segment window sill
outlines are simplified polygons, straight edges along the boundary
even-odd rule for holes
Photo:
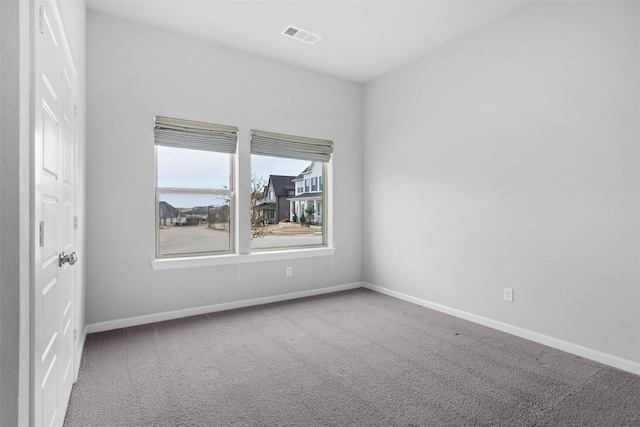
[[[285,260],[326,256],[330,256],[334,254],[335,248],[322,247],[322,248],[299,249],[257,252],[249,254],[234,254],[194,257],[156,259],[151,262],[151,266],[155,271],[164,270],[206,267],[224,265]]]

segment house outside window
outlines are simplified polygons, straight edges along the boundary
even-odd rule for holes
[[[289,204],[286,198],[295,193],[292,180],[296,176],[269,175],[268,181],[264,188],[264,192],[269,195],[258,201],[256,207],[257,212],[260,218],[259,223],[264,226],[272,224],[276,224],[286,219],[289,220]]]
[[[291,206],[291,211],[296,214],[299,218],[305,214],[305,222],[322,226],[323,222],[323,215],[324,207],[322,191],[313,191],[313,183],[309,190],[298,194],[293,198],[289,199]],[[324,170],[323,163],[317,162],[312,162],[293,180],[296,182],[319,182],[323,176]]]

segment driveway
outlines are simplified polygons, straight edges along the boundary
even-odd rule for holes
[[[173,255],[197,252],[229,251],[229,232],[210,229],[206,225],[160,228],[159,233],[160,255]]]
[[[160,255],[174,255],[187,254],[197,252],[205,252],[228,251],[230,243],[229,238],[229,233],[224,231],[209,229],[205,223],[204,225],[160,228],[159,233]],[[318,245],[322,243],[322,235],[269,235],[253,239],[251,243],[251,249],[259,249],[298,246]]]

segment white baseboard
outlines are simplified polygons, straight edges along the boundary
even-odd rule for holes
[[[78,379],[80,367],[81,360],[83,353],[86,340],[87,332],[87,327],[85,324],[85,327],[81,333],[79,346],[75,349],[76,353],[75,352],[74,373],[74,377],[73,382],[75,383]]]
[[[209,313],[253,306],[295,299],[319,295],[364,287],[363,282],[356,282],[348,284],[297,292],[271,296],[238,301],[171,311],[108,321],[95,323],[86,325],[85,334],[99,332],[163,321]]]
[[[311,290],[205,306],[152,314],[90,324],[87,324],[81,338],[80,353],[81,354],[87,334],[169,320],[191,316],[259,305],[325,294],[363,287],[376,292],[403,300],[507,333],[607,365],[636,374],[640,376],[640,363],[555,338],[529,330],[481,316],[453,308],[365,282],[356,282],[348,284]]]
[[[362,286],[368,289],[444,313],[504,332],[557,349],[635,374],[640,375],[640,363],[599,351],[565,341],[532,331],[456,309],[425,300],[369,283],[363,282]]]

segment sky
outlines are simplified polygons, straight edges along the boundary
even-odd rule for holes
[[[210,188],[221,189],[229,186],[230,163],[228,154],[158,146],[158,187],[187,188]],[[289,175],[296,176],[306,168],[310,162],[305,160],[296,160],[265,156],[251,155],[252,176],[263,178],[266,183],[270,175]],[[222,205],[225,201],[225,197],[221,195],[203,195],[161,194],[160,200],[165,201],[177,208],[183,208],[197,206]]]

